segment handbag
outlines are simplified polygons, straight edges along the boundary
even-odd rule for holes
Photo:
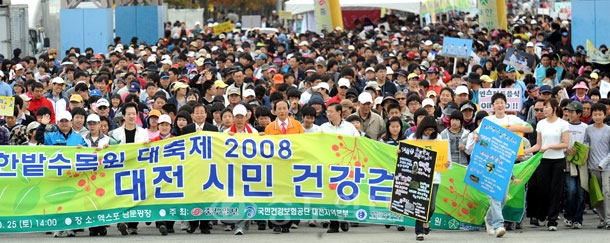
[[[596,206],[596,205],[604,200],[604,198],[599,185],[596,175],[592,175],[589,179],[589,190],[591,207]]]

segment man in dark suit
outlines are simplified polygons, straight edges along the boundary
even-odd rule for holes
[[[194,106],[193,113],[194,114],[191,114],[193,121],[194,122],[187,125],[183,128],[183,134],[187,134],[196,132],[201,131],[209,131],[218,132],[218,128],[215,126],[206,122],[205,122],[207,118],[207,111],[206,107],[202,104],[198,104]]]
[[[183,134],[194,133],[200,131],[207,131],[218,132],[218,128],[211,124],[205,122],[207,117],[207,112],[206,107],[202,104],[198,104],[193,107],[193,112],[191,115],[194,122],[187,125],[183,129]],[[187,233],[192,233],[198,228],[200,229],[202,234],[210,234],[210,231],[208,227],[209,220],[195,220],[193,221],[189,221],[189,228],[187,229]]]

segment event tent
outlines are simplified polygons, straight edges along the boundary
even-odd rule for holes
[[[420,6],[421,0],[380,0],[376,1],[366,0],[340,0],[340,4],[342,8],[386,8],[408,12],[419,14],[420,12]],[[314,9],[314,0],[290,0],[285,3],[286,7],[286,11],[289,11],[293,14],[301,14],[313,11]]]

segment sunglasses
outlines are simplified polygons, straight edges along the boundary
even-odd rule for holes
[[[534,110],[537,112],[543,112],[543,108],[535,108]]]
[[[338,88],[344,89],[348,89],[348,87],[346,86],[341,86]]]

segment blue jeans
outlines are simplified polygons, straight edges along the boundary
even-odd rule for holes
[[[489,207],[485,217],[486,217],[487,223],[491,225],[492,229],[494,230],[500,227],[504,227],[504,220],[502,212],[503,207],[505,204],[505,200],[503,201],[499,201],[495,199],[490,196],[488,196],[489,204],[490,202],[490,207]]]
[[[568,171],[565,175],[564,203],[564,217],[569,220],[575,223],[582,223],[583,219],[584,197],[584,191],[580,184],[580,176],[572,177]]]
[[[439,184],[433,184],[431,197],[430,199],[429,218],[431,218],[435,210],[435,205],[436,197],[438,189]],[[417,220],[415,222],[415,233],[416,235],[423,234],[425,233],[424,226],[423,227],[424,222]]]

